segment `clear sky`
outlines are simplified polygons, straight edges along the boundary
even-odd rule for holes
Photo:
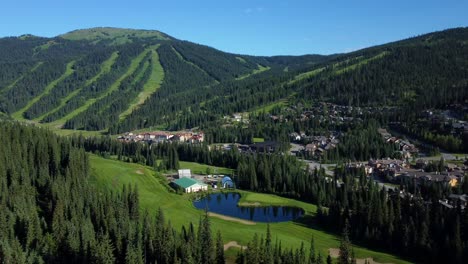
[[[281,55],[326,54],[351,51],[362,48],[453,27],[468,26],[468,0],[344,0],[340,1],[332,0],[317,1],[313,0],[176,0],[123,0],[59,0],[3,0],[0,6],[0,36],[17,36],[25,33],[50,37],[76,29],[104,26],[144,29],[156,29],[177,38],[211,46],[224,51],[235,53],[257,55]]]

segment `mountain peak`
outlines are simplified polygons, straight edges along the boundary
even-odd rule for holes
[[[96,28],[83,29],[75,30],[58,36],[69,40],[83,40],[94,41],[98,42],[104,40],[111,40],[113,44],[121,44],[131,42],[135,38],[147,39],[162,40],[168,40],[172,38],[168,35],[159,31],[155,30],[129,29],[125,28],[103,27],[94,27]]]

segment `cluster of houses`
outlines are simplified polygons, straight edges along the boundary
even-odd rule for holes
[[[128,132],[123,135],[119,136],[117,139],[121,141],[128,142],[141,142],[154,143],[170,141],[177,142],[200,143],[204,141],[204,132],[195,132],[189,131],[173,133],[173,132],[156,131],[154,132],[148,132],[136,133]]]
[[[379,128],[378,131],[386,142],[390,144],[397,144],[402,155],[402,158],[410,158],[415,155],[419,153],[419,149],[413,144],[406,140],[393,136],[384,129]]]
[[[439,126],[440,127],[444,127],[449,133],[454,134],[464,134],[468,133],[468,122],[463,120],[464,116],[468,115],[468,105],[452,105],[449,110],[427,110],[423,111],[422,116],[424,121],[429,121],[431,125]]]
[[[311,136],[307,135],[303,132],[300,133],[294,132],[289,134],[289,136],[292,142],[304,142],[308,143],[304,145],[299,149],[295,151],[297,152],[301,152],[306,155],[304,156],[318,158],[323,155],[325,151],[335,148],[339,144],[339,140],[336,134],[332,134],[328,136]],[[299,153],[292,153],[297,154]]]
[[[240,152],[247,153],[272,153],[277,151],[280,150],[280,145],[278,142],[274,141],[267,141],[263,142],[259,142],[251,144],[241,144],[237,143],[227,144],[220,145],[214,148],[220,149],[226,151],[228,151],[232,149],[236,149]]]
[[[322,156],[324,152],[329,150],[335,148],[339,142],[339,140],[334,136],[332,135],[327,137],[325,136],[315,136],[311,137],[311,143],[305,145],[304,150],[305,154],[314,157],[318,157]]]
[[[321,121],[326,121],[336,124],[343,123],[358,122],[362,121],[362,116],[382,112],[389,112],[395,110],[391,107],[356,107],[345,105],[339,105],[331,103],[326,102],[322,102],[311,108],[305,108],[300,104],[291,107],[289,111],[294,112],[300,111],[301,114],[295,118],[298,120],[305,121],[313,119]]]
[[[367,174],[375,173],[378,175],[383,176],[392,181],[397,182],[402,179],[412,180],[419,184],[427,182],[440,182],[445,183],[452,187],[456,186],[463,181],[463,177],[468,171],[468,166],[458,167],[449,165],[445,167],[446,171],[442,172],[425,172],[421,166],[421,164],[427,164],[426,160],[418,160],[416,164],[416,168],[411,168],[409,163],[404,160],[392,159],[375,160],[371,159],[367,164],[356,164],[355,167],[364,166]]]

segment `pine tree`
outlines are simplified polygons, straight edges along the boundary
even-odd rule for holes
[[[221,236],[221,232],[218,230],[217,234],[216,245],[216,263],[219,264],[223,264],[225,263],[224,248],[224,244]]]
[[[311,242],[309,257],[309,264],[313,264],[317,263],[317,260],[315,254],[315,247],[314,238],[312,235]]]
[[[108,234],[106,232],[104,235],[100,235],[96,243],[93,247],[92,260],[95,263],[101,263],[110,264],[115,263],[116,260],[113,253],[114,252],[114,248]]]
[[[211,235],[210,223],[209,219],[208,214],[206,211],[205,214],[203,218],[199,227],[200,231],[199,239],[200,249],[200,259],[201,263],[211,264],[215,262],[214,247]]]
[[[323,258],[320,252],[320,250],[317,255],[316,262],[314,263],[319,264],[323,264]]]
[[[338,263],[341,264],[349,264],[351,263],[350,258],[351,260],[351,245],[349,239],[349,225],[347,220],[346,220],[344,229],[341,238],[339,250],[340,250],[339,254]]]

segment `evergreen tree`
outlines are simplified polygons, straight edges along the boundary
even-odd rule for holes
[[[225,263],[224,248],[224,244],[221,235],[220,231],[218,230],[217,234],[216,245],[216,264],[223,264]]]
[[[342,235],[340,242],[338,262],[340,264],[350,264],[351,262],[352,253],[351,244],[349,240],[349,224],[347,220],[346,220]]]

